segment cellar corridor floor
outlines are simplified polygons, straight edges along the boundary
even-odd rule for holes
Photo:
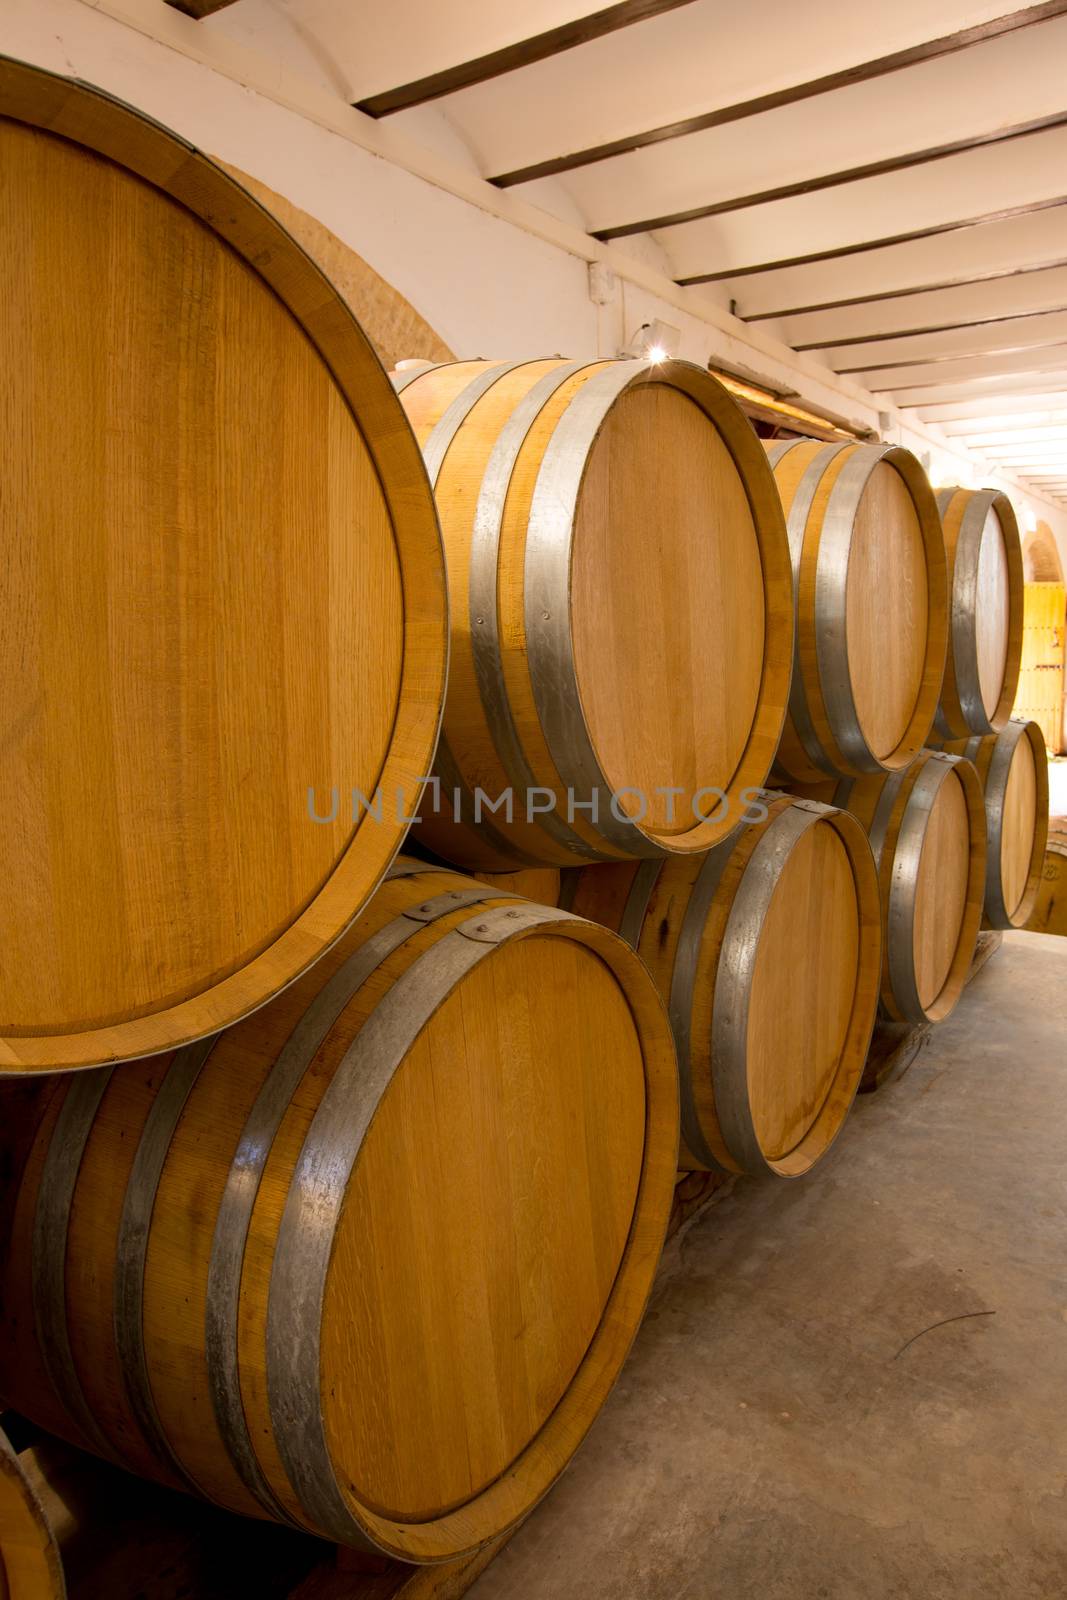
[[[837,1145],[812,1180],[791,1185],[744,1180],[671,1243],[648,1316],[621,1381],[568,1473],[471,1590],[474,1600],[927,1600],[1060,1600],[1067,1592],[1067,939],[1012,933],[903,1077],[860,1101]]]

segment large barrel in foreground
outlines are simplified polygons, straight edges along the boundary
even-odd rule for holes
[[[781,730],[792,648],[792,605],[788,551],[780,506],[763,450],[735,402],[708,372],[685,362],[549,360],[506,363],[478,361],[412,368],[394,377],[435,485],[448,562],[453,624],[448,700],[435,769],[440,784],[423,803],[421,840],[436,853],[474,871],[501,871],[513,865],[654,857],[705,850],[730,831],[743,807],[743,790],[763,784]]]
[[[487,885],[406,859],[398,863],[366,912],[319,964],[261,1011],[214,1040],[138,1063],[57,1080],[22,1173],[3,1298],[9,1321],[1,1355],[0,1393],[40,1424],[129,1468],[249,1515],[290,1521],[332,1540],[414,1561],[435,1561],[476,1548],[521,1518],[568,1462],[618,1373],[642,1313],[664,1237],[676,1168],[678,1102],[675,1058],[666,1011],[642,965],[620,939],[567,913],[500,895]]]
[[[943,523],[949,574],[949,631],[945,675],[935,727],[945,739],[996,732],[1009,719],[1019,679],[1023,632],[1024,577],[1019,529],[1013,509],[1005,494],[992,490],[974,491],[958,487],[941,490],[936,496]]]
[[[0,875],[0,1072],[82,1066],[169,1049],[230,1023],[274,995],[319,956],[370,897],[396,850],[432,753],[443,696],[448,637],[443,552],[419,450],[375,353],[337,292],[275,220],[217,166],[160,126],[100,92],[8,60],[0,62],[0,252],[4,421],[0,442],[3,631],[0,636],[5,776]],[[350,806],[352,788],[388,797],[380,818]]]
[[[904,768],[924,745],[935,715],[943,676],[947,634],[945,548],[936,503],[922,466],[909,451],[897,447],[797,440],[766,444],[786,514],[797,599],[796,652],[787,718],[776,766],[795,781],[817,782],[827,775],[860,775]]]
[[[678,1051],[681,1080],[682,1166],[796,1177],[808,1171],[825,1154],[848,1114],[862,1071],[877,1007],[881,944],[877,878],[867,838],[852,816],[817,803],[768,793],[759,798],[765,818],[744,824],[706,857],[622,866],[593,866],[564,874],[564,903],[618,931],[644,958],[669,1006]]]
[[[1048,833],[1049,809],[1048,769],[1043,734],[1036,723],[1012,720],[997,733],[947,743],[944,750],[967,758],[974,764],[983,787],[987,830],[987,867],[984,906],[985,922],[994,929],[1025,927],[1033,910],[1040,882]]]
[[[962,757],[924,751],[907,770],[882,777],[839,781],[833,795],[834,803],[850,810],[867,830],[878,867],[883,923],[882,1005],[892,1018],[916,1023],[941,1021],[954,1009],[965,983],[980,928],[985,881],[986,831],[981,785],[973,765]]]

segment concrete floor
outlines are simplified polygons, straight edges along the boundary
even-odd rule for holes
[[[930,1600],[1059,1600],[1067,1594],[1067,939],[1011,934],[904,1077],[859,1102],[848,1127],[816,1175],[795,1185],[742,1181],[671,1246],[654,1300],[622,1379],[570,1470],[470,1592],[475,1600]]]

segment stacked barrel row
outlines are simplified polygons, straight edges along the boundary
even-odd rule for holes
[[[902,1017],[945,1015],[957,996],[982,913],[1024,921],[1044,769],[1030,737],[1004,726],[1018,656],[1009,507],[965,496],[939,507],[907,450],[857,442],[763,445],[710,373],[684,362],[521,360],[412,364],[389,381],[339,295],[276,224],[220,170],[155,124],[84,86],[0,62],[0,140],[12,318],[8,614],[21,620],[4,660],[11,802],[5,813],[2,1071],[46,1075],[5,1117],[0,1397],[77,1446],[237,1512],[417,1562],[473,1551],[521,1518],[569,1460],[618,1373],[641,1317],[667,1226],[676,1166],[799,1177],[826,1153],[853,1103],[878,1005]],[[999,845],[996,904],[986,876],[986,817]]]

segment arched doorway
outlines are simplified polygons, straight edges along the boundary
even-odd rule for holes
[[[1064,573],[1060,557],[1052,530],[1046,522],[1039,521],[1034,531],[1026,535],[1023,540],[1023,555],[1024,575],[1026,583],[1037,582],[1064,583]]]
[[[1065,645],[1067,641],[1067,595],[1062,562],[1049,524],[1039,521],[1035,530],[1023,539],[1023,557],[1025,588],[1023,651],[1014,714],[1035,721],[1041,727],[1049,750],[1057,754],[1064,750]]]

